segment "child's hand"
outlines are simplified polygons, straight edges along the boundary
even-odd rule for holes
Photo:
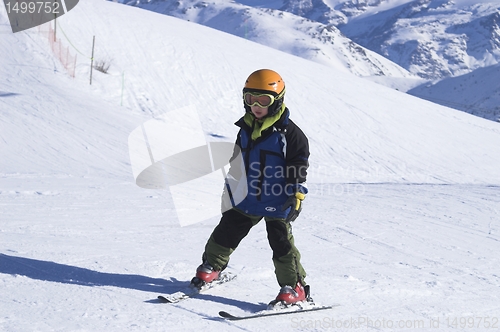
[[[301,204],[302,206],[302,201],[304,200],[306,195],[300,192],[296,192],[293,196],[290,196],[284,204],[282,208],[282,212],[288,209],[288,208],[292,208],[291,209],[288,215],[285,220],[285,222],[291,222],[295,220],[298,216],[300,213],[302,209]]]

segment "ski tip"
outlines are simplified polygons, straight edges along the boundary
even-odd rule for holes
[[[234,317],[234,316],[224,311],[219,311],[219,315],[224,318],[230,318]]]
[[[170,300],[166,297],[162,295],[160,295],[156,298],[162,303],[172,303],[174,302]]]

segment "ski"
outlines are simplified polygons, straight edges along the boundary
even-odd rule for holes
[[[181,290],[172,294],[159,295],[158,298],[161,302],[168,303],[177,303],[181,301],[195,296],[217,286],[233,280],[236,276],[235,274],[228,272],[222,272],[219,278],[209,283],[204,285],[200,288],[195,287],[191,284],[187,286],[184,290]]]
[[[243,316],[236,316],[224,311],[220,311],[219,315],[225,319],[234,321],[265,317],[270,316],[293,314],[306,312],[323,310],[330,309],[340,306],[340,304],[326,305],[319,305],[312,303],[306,303],[305,305],[299,304],[277,309],[272,309],[264,310],[254,313]]]

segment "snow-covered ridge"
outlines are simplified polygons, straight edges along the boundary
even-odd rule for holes
[[[209,1],[187,0],[183,1],[141,0],[124,2],[128,4],[202,24],[282,50],[321,63],[348,68],[351,72],[361,76],[378,75],[399,76],[407,74],[353,43],[352,41],[383,56],[414,74],[427,79],[437,79],[465,74],[475,69],[496,64],[500,62],[500,32],[499,21],[500,9],[494,1],[390,0],[346,1],[338,0],[290,0],[266,3],[259,1],[243,0],[238,2],[225,0]],[[305,23],[301,18],[309,19]],[[344,35],[339,34],[338,27]]]
[[[500,62],[500,11],[497,3],[478,3],[473,5],[461,6],[451,1],[420,0],[411,2],[394,8],[354,19],[341,27],[342,32],[355,41],[399,64],[411,72],[424,78],[437,79],[469,73],[475,69],[492,65]]]
[[[346,36],[365,47],[382,55],[420,77],[431,79],[437,79],[464,74],[475,69],[495,64],[500,61],[500,34],[499,19],[500,7],[495,1],[482,1],[404,0],[329,1],[323,0],[285,0],[280,9],[311,20],[338,27]]]
[[[356,44],[346,37],[332,24],[325,24],[287,12],[271,8],[264,8],[247,6],[233,1],[220,0],[207,2],[195,0],[177,1],[139,1],[124,2],[131,5],[195,22],[295,55],[345,71],[361,76],[383,75],[399,77],[405,77],[412,76],[405,70],[377,54]]]
[[[500,64],[477,69],[473,72],[456,77],[452,77],[441,80],[435,83],[428,83],[409,90],[408,93],[433,102],[464,111],[468,113],[495,121],[500,121],[500,89],[498,79],[500,76]]]
[[[426,81],[436,81],[444,78],[465,75],[477,69],[496,65],[500,60],[500,46],[499,8],[497,3],[486,0],[479,1],[461,0],[453,1],[431,0],[366,0],[362,1],[324,0],[278,0],[274,1],[246,0],[235,1],[221,0],[207,2],[193,0],[172,2],[159,0],[151,1],[124,1],[125,3],[196,22],[330,66],[362,76],[367,76],[378,82],[405,92],[423,83],[411,76],[422,78],[424,87],[430,86]],[[433,100],[447,106],[456,105],[458,109],[468,111],[479,106],[484,111],[470,113],[494,120],[498,119],[495,105],[491,106],[456,102],[463,97],[447,94]],[[478,100],[491,98],[482,92],[491,88],[480,83],[466,88],[478,94]],[[392,80],[375,78],[376,74],[396,78]],[[494,86],[500,89],[500,82],[492,82]],[[412,93],[418,96],[420,89],[414,89]],[[401,77],[409,78],[405,82]]]

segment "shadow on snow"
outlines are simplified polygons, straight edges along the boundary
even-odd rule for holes
[[[9,97],[18,95],[17,93],[13,93],[0,91],[0,97]]]
[[[176,289],[186,284],[186,281],[171,280],[135,275],[108,273],[100,272],[74,266],[66,265],[53,262],[0,254],[0,273],[25,276],[32,279],[78,285],[89,286],[110,286],[152,292],[164,292],[169,290],[169,288]]]
[[[188,286],[188,281],[180,281],[174,278],[169,280],[138,275],[99,272],[88,269],[53,262],[15,256],[11,256],[4,254],[0,254],[0,273],[6,274],[23,276],[37,280],[92,287],[109,286],[163,294],[167,294],[176,292],[183,288]],[[232,305],[249,310],[253,310],[262,309],[262,305],[206,294],[199,294],[197,298],[209,301]],[[144,301],[148,303],[161,303],[157,299]]]

